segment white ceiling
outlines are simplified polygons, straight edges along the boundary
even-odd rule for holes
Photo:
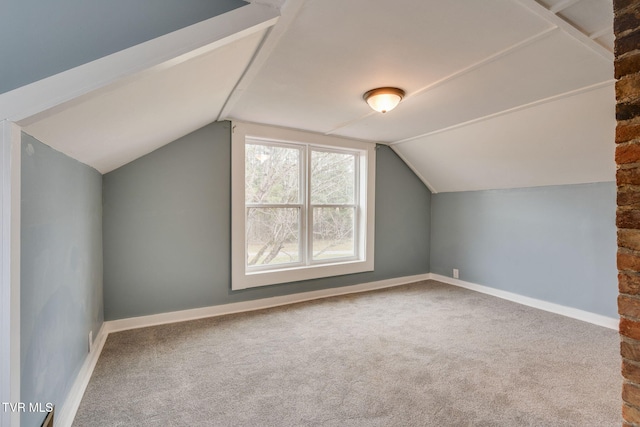
[[[592,90],[538,104],[460,126],[392,146],[401,157],[408,160],[414,169],[430,187],[442,192],[529,187],[534,186],[612,181],[615,171],[611,166],[614,157],[613,128],[601,125],[602,117],[607,117],[615,107],[615,100],[609,84]]]
[[[263,30],[205,54],[159,72],[149,74],[122,85],[117,85],[70,107],[26,127],[26,132],[72,157],[105,173],[144,155],[217,119],[222,107],[238,78],[247,66],[264,35]]]
[[[271,7],[281,6],[281,18],[272,30],[258,32],[174,67],[155,72],[74,103],[27,126],[25,130],[43,142],[106,173],[218,118],[264,123],[391,144],[428,186],[435,192],[609,181],[614,179],[613,142],[614,116],[612,0],[461,0],[440,2],[420,0],[257,0]],[[364,91],[381,86],[398,86],[409,94],[395,110],[385,114],[372,113],[362,98]]]

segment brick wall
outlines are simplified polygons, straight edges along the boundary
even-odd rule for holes
[[[622,404],[623,426],[640,427],[640,0],[614,0],[615,63],[616,95],[617,102],[616,111],[617,125],[615,138],[616,146],[616,162],[618,166],[616,177],[618,190],[617,205],[619,293],[618,303],[620,318],[622,373],[624,380],[622,391],[623,406]]]

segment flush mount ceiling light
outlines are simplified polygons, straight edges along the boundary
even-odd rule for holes
[[[401,89],[392,87],[382,87],[367,91],[363,96],[366,101],[373,110],[383,113],[385,113],[395,108],[403,98],[405,96],[405,92]]]

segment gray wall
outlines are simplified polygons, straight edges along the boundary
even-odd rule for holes
[[[228,121],[209,125],[104,176],[104,242],[105,318],[110,320],[242,301],[423,273],[429,272],[429,230],[430,192],[389,148],[381,147],[377,152],[376,236],[375,271],[366,273],[237,291],[230,291],[230,129]]]
[[[0,57],[2,61],[0,67],[0,94],[127,48],[218,15],[246,4],[240,0],[171,0],[167,1],[149,0],[121,0],[99,1],[67,0],[5,0],[0,5]]]
[[[54,403],[59,410],[88,353],[88,333],[93,330],[94,338],[103,322],[102,255],[102,176],[95,170],[59,153],[28,135],[22,134],[21,198],[21,401],[26,402]],[[41,425],[44,413],[27,413],[22,415],[22,425],[28,427]]]
[[[453,268],[458,268],[462,280],[608,316],[617,317],[617,291],[615,207],[616,190],[615,183],[592,184],[436,194],[432,196],[431,247],[431,272],[451,277]]]

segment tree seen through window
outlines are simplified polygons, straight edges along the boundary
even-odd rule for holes
[[[325,149],[308,145],[291,145],[249,140],[245,147],[245,187],[247,267],[255,267],[283,264],[308,264],[325,260],[346,259],[357,256],[356,237],[358,211],[357,203],[358,153]]]

